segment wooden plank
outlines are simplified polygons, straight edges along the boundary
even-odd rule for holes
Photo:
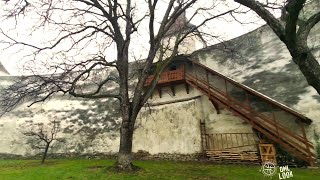
[[[221,149],[223,149],[223,144],[222,133],[221,136]]]
[[[227,134],[224,134],[225,138],[226,146],[227,149],[228,147],[228,141]]]
[[[256,162],[258,162],[259,159],[257,155],[257,151],[208,151],[207,153],[210,159],[215,161],[232,162],[236,162],[240,163],[245,161],[253,163]],[[253,153],[255,154],[252,154]]]

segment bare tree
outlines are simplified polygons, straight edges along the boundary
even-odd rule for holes
[[[196,0],[170,0],[166,1],[146,0],[137,5],[130,0],[124,0],[120,1],[114,0],[103,1],[99,0],[76,0],[72,1],[44,0],[33,2],[25,0],[10,0],[5,3],[6,18],[14,18],[18,26],[28,14],[32,14],[34,21],[30,35],[39,30],[55,29],[56,33],[44,38],[43,43],[35,44],[25,42],[6,31],[1,30],[2,35],[7,39],[2,41],[8,48],[15,47],[21,47],[17,52],[33,52],[24,56],[29,62],[23,67],[31,72],[33,76],[23,76],[14,84],[2,91],[1,98],[2,111],[8,112],[25,100],[31,100],[32,104],[45,101],[57,93],[70,94],[70,96],[94,99],[103,98],[114,98],[119,100],[119,107],[122,120],[120,131],[120,144],[118,158],[115,167],[120,170],[134,170],[131,158],[133,133],[137,115],[152,93],[163,70],[178,53],[178,47],[185,38],[200,33],[200,28],[209,21],[227,14],[233,10],[228,10],[224,12],[214,11],[215,3],[206,2],[202,5]],[[141,29],[147,29],[147,36],[149,44],[146,50],[147,54],[145,60],[139,62],[141,68],[138,74],[132,75],[129,70],[130,48],[133,38],[137,36],[141,38]],[[187,24],[196,17],[206,14],[211,16],[204,16],[200,22],[196,25],[185,28],[181,27],[181,31],[173,35],[172,45],[168,46],[164,41],[177,19],[188,10],[193,11]],[[144,86],[157,53],[160,61],[155,72],[153,81],[146,89]],[[114,59],[107,50],[113,45],[115,46]],[[129,89],[129,83],[133,84],[133,88]],[[139,27],[145,22],[144,28]],[[210,36],[209,32],[202,35]],[[38,67],[42,62],[43,68]],[[116,85],[116,89],[109,89]],[[38,75],[42,73],[47,75]]]
[[[38,149],[43,150],[43,153],[41,163],[42,164],[44,163],[47,156],[48,151],[54,141],[62,142],[65,140],[62,138],[58,138],[57,135],[60,131],[60,122],[54,120],[47,124],[49,125],[45,125],[42,123],[38,123],[32,126],[30,130],[22,132],[25,136],[29,137],[28,142],[31,146],[34,149]]]
[[[299,16],[302,12],[303,8],[306,3],[306,0],[287,0],[280,4],[275,1],[264,1],[264,3],[258,1],[252,0],[233,0],[251,9],[263,19],[271,27],[274,32],[279,38],[286,46],[290,53],[294,62],[298,65],[301,71],[305,77],[309,85],[315,88],[319,95],[320,93],[320,67],[319,62],[312,53],[310,48],[308,47],[307,40],[309,34],[311,30],[320,20],[320,12],[319,7],[315,13],[305,20],[303,19],[299,19]],[[281,8],[283,14],[281,19],[278,19],[269,11],[276,8]],[[283,18],[284,23],[280,22]]]

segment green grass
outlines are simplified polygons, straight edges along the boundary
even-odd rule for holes
[[[277,175],[272,178],[264,177],[260,171],[260,166],[242,165],[219,165],[207,163],[195,162],[184,162],[162,161],[135,161],[134,164],[142,168],[140,171],[132,173],[118,173],[112,172],[107,168],[113,165],[114,161],[110,160],[92,160],[78,159],[74,160],[66,159],[59,159],[57,160],[48,160],[46,164],[40,165],[39,160],[0,160],[0,180],[53,180],[57,179],[61,180],[65,179],[69,180],[72,179],[91,180],[106,179],[104,180],[115,179],[167,179],[222,179],[251,180],[264,179],[268,180],[273,179],[279,179]],[[320,176],[320,169],[300,169],[292,168],[293,174],[293,179],[313,180]]]

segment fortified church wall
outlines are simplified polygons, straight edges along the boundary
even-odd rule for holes
[[[209,67],[282,103],[297,110],[313,120],[312,124],[306,127],[309,140],[314,141],[314,132],[320,133],[320,96],[308,85],[297,67],[292,61],[288,52],[284,46],[267,26],[263,26],[247,34],[223,43],[195,51],[191,54],[191,58]],[[119,115],[118,102],[112,99],[94,100],[75,98],[67,96],[58,95],[49,101],[42,104],[37,104],[27,108],[29,102],[25,102],[11,112],[0,118],[0,154],[4,155],[13,154],[27,156],[33,155],[40,152],[33,149],[26,143],[28,139],[20,133],[29,128],[32,124],[41,122],[46,123],[50,120],[60,120],[62,129],[59,136],[66,139],[66,143],[57,143],[50,152],[67,154],[74,153],[84,154],[107,153],[117,153],[119,144],[119,130],[121,122]],[[163,153],[180,154],[192,154],[201,152],[200,120],[206,123],[207,133],[253,132],[251,126],[225,109],[221,109],[221,113],[217,114],[216,110],[207,97],[191,87],[188,94],[184,85],[175,86],[176,92],[174,96],[169,87],[162,89],[161,99],[159,93],[155,91],[147,106],[139,113],[134,134],[133,151],[143,150],[153,154]],[[319,38],[320,24],[318,23],[311,33],[309,38],[312,45],[319,45]],[[13,81],[15,77],[7,76],[1,76],[1,85],[4,86]],[[293,122],[281,122],[289,128],[295,128]],[[314,53],[320,60],[320,52],[317,48]]]
[[[61,121],[61,131],[59,136],[66,138],[66,143],[59,143],[55,145],[51,152],[60,153],[81,153],[85,154],[106,153],[115,153],[118,151],[119,139],[119,130],[121,121],[117,107],[118,101],[110,99],[100,100],[91,100],[68,97],[69,96],[57,96],[47,102],[27,107],[30,102],[26,102],[11,112],[4,115],[0,120],[0,153],[5,154],[16,154],[28,156],[38,153],[39,151],[31,149],[29,145],[25,143],[29,140],[21,133],[36,123],[47,123],[51,120],[56,120]],[[162,153],[191,154],[201,152],[200,124],[200,120],[205,120],[207,124],[207,131],[212,133],[233,132],[252,132],[251,127],[227,111],[223,111],[219,116],[210,101],[198,91],[190,87],[189,94],[187,94],[184,85],[178,85],[174,97],[169,88],[164,88],[160,99],[156,91],[150,100],[148,106],[144,107],[139,113],[134,134],[133,151],[143,150],[153,154]],[[1,77],[1,79],[10,79],[15,77]]]

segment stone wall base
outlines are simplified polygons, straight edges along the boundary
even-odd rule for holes
[[[139,151],[135,153],[133,153],[133,159],[136,160],[157,160],[178,161],[195,161],[206,160],[205,156],[201,153],[187,154],[165,153],[151,154],[145,151]],[[78,158],[83,159],[117,159],[117,153],[97,153],[89,154],[71,153],[65,154],[67,153],[56,153],[54,154],[49,154],[47,155],[47,159],[63,159],[61,158],[70,159],[74,159]],[[41,159],[42,155],[43,154],[39,154],[31,156],[25,156],[13,154],[10,154],[0,153],[0,159]]]

